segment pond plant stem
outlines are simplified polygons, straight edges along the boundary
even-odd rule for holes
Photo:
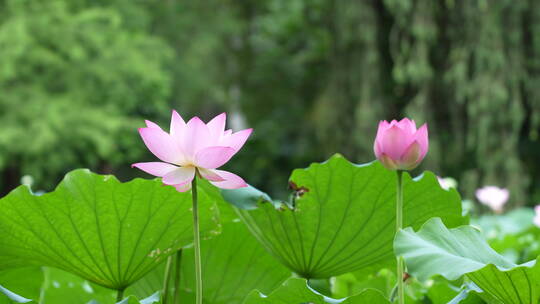
[[[403,185],[402,180],[403,170],[397,170],[397,180],[396,203],[396,233],[400,231],[403,227]],[[403,257],[399,256],[397,258],[397,288],[398,304],[404,304],[404,283],[403,285],[404,264]]]
[[[162,294],[163,300],[163,304],[167,304],[168,300],[168,294],[170,275],[173,262],[173,255],[172,255],[168,257],[167,261],[163,283],[163,289]]]
[[[179,304],[180,302],[180,290],[181,270],[182,250],[180,250],[176,253],[175,274],[175,278],[174,285],[175,287],[174,304]]]
[[[199,223],[198,211],[197,190],[197,179],[198,171],[192,181],[192,192],[193,214],[193,220],[194,242],[195,270],[196,284],[196,304],[202,304],[203,287],[202,284],[202,272],[200,252],[200,246]]]
[[[122,301],[125,288],[124,288],[117,290],[116,304],[117,303],[121,301]]]

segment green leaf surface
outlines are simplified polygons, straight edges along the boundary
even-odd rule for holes
[[[447,282],[443,281],[435,281],[429,288],[427,292],[427,296],[431,302],[431,303],[436,304],[445,304],[452,300],[459,292],[459,288],[457,288]]]
[[[57,304],[61,303],[84,304],[93,301],[92,303],[106,304],[113,303],[116,298],[116,291],[98,285],[83,279],[75,275],[65,271],[49,267],[44,267],[45,280],[42,287],[42,295],[40,299],[40,304]]]
[[[25,267],[8,269],[0,272],[0,284],[5,288],[18,295],[24,295],[25,298],[34,299],[41,304],[56,304],[60,303],[83,304],[93,301],[92,303],[108,304],[113,302],[116,296],[116,292],[112,290],[87,281],[73,274],[58,269],[47,267]],[[1,299],[0,303],[4,303]]]
[[[363,278],[365,279],[360,280],[351,273],[344,274],[333,278],[332,291],[332,295],[337,298],[342,298],[351,296],[357,294],[366,289],[375,289],[386,295],[390,295],[391,291],[395,284],[395,275],[387,270],[383,270],[382,272]]]
[[[264,249],[251,234],[242,222],[224,224],[222,234],[201,244],[203,259],[204,298],[207,303],[216,304],[230,304],[241,303],[248,293],[255,288],[265,292],[269,292],[278,286],[291,276],[291,272],[268,253]],[[194,255],[192,248],[188,248],[184,252],[182,270],[183,279],[181,287],[185,290],[195,290]]]
[[[51,266],[68,271],[103,286],[115,289],[121,289],[136,281],[151,270],[177,249],[192,243],[192,221],[190,193],[179,193],[173,187],[163,186],[160,181],[138,179],[122,184],[115,177],[94,174],[87,170],[76,170],[67,174],[55,191],[41,196],[35,196],[24,186],[19,187],[0,200],[0,231],[3,236],[0,240],[0,269],[29,264]],[[217,224],[217,211],[213,201],[202,189],[200,194],[201,210],[201,228],[205,236],[216,234]]]
[[[249,185],[247,187],[231,190],[226,189],[222,191],[223,198],[228,202],[237,207],[241,209],[247,210],[256,209],[259,202],[264,201],[269,202],[273,200],[265,193]]]
[[[349,297],[362,292],[367,289],[373,289],[378,291],[385,296],[390,297],[396,286],[396,277],[395,273],[387,269],[381,269],[378,273],[360,278],[351,273],[332,278],[332,296],[335,298],[340,298]],[[426,296],[427,290],[426,286],[413,278],[408,278],[405,283],[405,304],[425,303],[424,299]]]
[[[495,303],[499,302],[508,304],[519,303],[538,303],[540,296],[540,263],[536,260],[523,265],[516,265],[491,249],[478,230],[470,226],[463,226],[452,229],[446,228],[440,219],[436,218],[427,222],[417,233],[410,228],[404,229],[398,233],[394,244],[396,253],[404,257],[409,272],[423,281],[434,275],[439,274],[450,280],[456,279],[465,275],[487,294],[481,298],[490,298],[489,302]]]
[[[513,262],[522,263],[534,259],[540,255],[540,233],[540,228],[534,226],[525,231],[514,234],[507,234],[501,239],[497,238],[488,240],[490,246],[507,257],[511,257]]]
[[[202,189],[208,196],[211,200],[215,202],[218,210],[219,210],[219,224],[228,223],[234,221],[239,221],[238,215],[236,214],[234,206],[229,203],[225,201],[219,188],[213,185],[205,179],[198,179],[197,183],[198,189]]]
[[[477,271],[467,274],[467,276],[483,290],[486,295],[480,294],[481,297],[489,303],[503,304],[539,303],[540,299],[540,257],[536,261],[512,268],[511,270],[503,271],[492,263]]]
[[[333,278],[330,278],[326,279],[309,279],[308,282],[308,286],[312,289],[316,291],[316,292],[326,296],[333,296],[332,291],[332,287],[333,283],[331,282]]]
[[[376,271],[384,267],[393,267],[395,259],[393,253],[392,246],[395,230],[395,203],[396,173],[385,169],[378,161],[363,165],[352,164],[340,155],[336,155],[326,162],[313,164],[308,169],[296,169],[289,180],[297,188],[289,202],[281,204],[271,201],[267,195],[253,188],[223,191],[225,199],[234,204],[248,209],[237,209],[241,218],[264,247],[289,268],[305,278],[326,278],[357,270],[367,272]],[[434,174],[427,172],[421,177],[413,181],[408,174],[404,174],[404,225],[418,228],[428,219],[435,216],[443,217],[446,224],[452,227],[463,224],[465,220],[461,214],[461,199],[454,189],[448,191],[441,188]]]
[[[4,304],[19,303],[36,303],[36,302],[30,299],[28,299],[15,293],[0,285],[0,303]]]
[[[472,224],[481,228],[487,239],[494,239],[496,238],[501,239],[510,234],[518,234],[534,226],[533,222],[534,212],[531,208],[520,208],[501,215],[485,215],[471,221]]]
[[[247,229],[243,223],[237,221],[223,224],[223,229],[221,234],[211,239],[203,240],[201,244],[201,254],[203,270],[203,293],[205,304],[230,304],[241,303],[248,293],[254,289],[270,292],[277,287],[291,275],[290,271],[267,253]],[[184,297],[190,298],[195,288],[195,282],[193,248],[183,250],[182,259],[181,285],[184,302],[189,303]],[[164,276],[164,264],[146,276],[140,281],[134,284],[128,291],[140,296],[147,296],[149,291],[161,290]]]
[[[335,304],[364,304],[368,303],[373,304],[386,304],[390,303],[380,292],[373,289],[367,289],[358,294],[348,298],[339,300],[326,297],[310,289],[305,279],[292,278],[288,280],[281,286],[267,296],[257,291],[252,291],[243,303],[244,304],[303,304],[307,303],[314,304],[326,304],[330,303]]]
[[[41,267],[24,267],[20,268],[13,268],[0,271],[0,285],[6,289],[18,295],[22,295],[26,298],[38,300],[40,298],[41,290],[44,279],[44,273]],[[3,303],[1,299],[0,303]]]

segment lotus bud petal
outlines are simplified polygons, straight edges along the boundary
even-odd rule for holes
[[[417,167],[424,158],[428,151],[428,145],[429,147],[427,124],[422,125],[418,130],[416,127],[416,122],[407,118],[398,121],[394,120],[390,122],[384,121],[380,121],[374,144],[374,153],[377,158],[387,169],[394,170],[411,170]]]

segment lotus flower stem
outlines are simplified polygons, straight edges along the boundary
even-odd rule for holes
[[[403,228],[403,187],[402,180],[403,170],[397,170],[397,181],[396,204],[396,233]],[[398,304],[404,304],[404,288],[403,284],[404,264],[403,257],[399,256],[397,258],[397,282]]]
[[[175,276],[175,280],[174,284],[175,288],[174,304],[178,304],[180,300],[180,286],[181,272],[181,268],[182,250],[179,250],[176,254],[176,259]]]
[[[202,286],[202,272],[200,252],[200,241],[199,228],[197,192],[197,174],[196,174],[192,181],[192,191],[193,213],[193,220],[194,242],[195,271],[196,281],[196,304],[202,304],[203,287]]]
[[[117,290],[116,304],[117,303],[121,301],[122,301],[125,288],[124,288]]]
[[[170,274],[173,262],[173,255],[172,255],[168,257],[166,266],[165,270],[165,274],[163,282],[163,304],[167,304],[168,300],[168,291],[170,276]]]

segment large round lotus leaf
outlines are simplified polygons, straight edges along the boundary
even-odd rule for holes
[[[283,266],[264,250],[247,229],[243,223],[239,222],[223,223],[222,233],[215,237],[201,242],[201,249],[203,288],[203,299],[205,304],[240,304],[249,293],[254,289],[269,293],[292,275],[289,269]],[[183,249],[181,260],[181,295],[181,299],[186,303],[190,303],[188,299],[194,298],[195,280],[193,248]],[[131,292],[140,297],[145,297],[157,290],[162,290],[165,267],[164,263],[130,287],[127,292]],[[173,299],[172,293],[174,286],[169,287],[169,300],[171,304]],[[175,263],[172,269],[176,268]]]
[[[122,289],[140,278],[178,249],[192,242],[192,227],[191,198],[190,193],[179,193],[173,187],[165,186],[159,181],[138,179],[125,183],[121,183],[113,177],[94,174],[87,170],[77,170],[68,174],[54,192],[35,197],[26,186],[19,187],[0,200],[0,269],[24,265],[42,265],[55,267],[78,275],[88,280],[109,288]],[[216,209],[214,201],[201,189],[200,197],[201,207],[201,227],[204,235],[214,234],[217,227]]]
[[[421,280],[426,280],[435,275],[440,275],[450,280],[455,280],[463,276],[467,277],[477,285],[484,293],[480,294],[481,298],[489,297],[488,303],[506,304],[539,303],[540,299],[540,257],[522,265],[517,265],[500,255],[491,248],[478,230],[471,226],[463,226],[449,230],[439,219],[435,218],[427,222],[417,233],[410,228],[400,231],[395,240],[395,247],[396,253],[403,256],[408,268],[408,272]]]
[[[326,278],[353,271],[362,271],[366,272],[383,267],[394,267],[394,257],[392,244],[395,232],[395,213],[396,173],[386,169],[378,162],[362,165],[354,165],[340,155],[336,155],[326,162],[312,164],[309,168],[295,170],[290,179],[290,184],[294,191],[289,202],[285,203],[272,202],[267,195],[253,188],[223,191],[226,200],[241,208],[237,209],[241,218],[264,247],[292,270],[305,278]],[[448,191],[441,188],[434,174],[427,172],[414,181],[404,173],[404,225],[418,228],[431,217],[441,217],[449,227],[461,225],[466,221],[462,216],[460,197],[455,190]]]

